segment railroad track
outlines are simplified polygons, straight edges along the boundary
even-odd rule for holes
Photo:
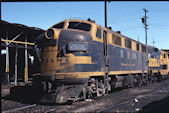
[[[7,113],[14,112],[25,109],[35,107],[37,105],[35,104],[31,104],[33,105],[28,105],[16,108],[4,111],[1,113]]]
[[[154,91],[150,93],[145,94],[140,97],[131,99],[120,103],[116,105],[110,106],[100,110],[96,111],[98,113],[110,112],[111,111],[117,108],[118,107],[119,109],[121,105],[122,106],[131,102],[135,102],[133,101],[137,102],[141,100],[140,99],[144,98],[151,95],[158,93],[164,93],[164,92],[169,90],[169,88],[166,89]],[[154,108],[163,103],[169,101],[169,99],[167,100],[165,100],[161,102],[160,103],[153,106],[151,107]],[[141,109],[136,109],[136,111],[139,110]]]
[[[156,94],[158,94],[159,96],[162,95],[162,98],[160,97],[161,100],[164,96],[169,95],[169,89],[168,84],[169,82],[166,81],[165,83],[152,84],[148,86],[147,85],[145,90],[145,86],[141,87],[130,88],[112,93],[97,99],[95,99],[89,102],[84,101],[78,102],[76,102],[71,105],[45,105],[39,104],[25,105],[25,106],[21,104],[21,105],[16,106],[15,108],[13,107],[9,107],[7,111],[7,109],[2,110],[2,113],[8,113],[13,112],[20,113],[18,112],[34,113],[41,112],[45,113],[58,112],[95,112],[99,113],[103,112],[112,111],[110,110],[117,111],[115,110],[129,105],[126,104],[133,103],[137,98],[138,103],[135,104],[142,103],[144,103],[143,99],[141,99],[147,97],[147,100],[149,97],[153,97],[150,95]],[[16,102],[13,102],[13,106],[15,103]],[[124,95],[129,95],[128,97]],[[158,96],[156,95],[155,99]],[[162,86],[159,84],[163,84]],[[156,99],[152,100],[155,101]],[[18,106],[20,106],[22,107],[18,107]],[[12,102],[11,100],[10,102]],[[9,104],[10,106],[10,103]],[[110,106],[111,105],[113,106]]]
[[[50,109],[44,112],[45,113],[49,113],[53,111],[56,111],[57,109],[58,108],[53,108],[51,109]]]
[[[27,113],[40,113],[41,112],[46,113],[50,113],[50,112],[58,109],[62,109],[66,108],[67,105],[56,105],[50,106],[52,105],[45,105],[34,104],[30,105],[26,105],[21,107],[18,107],[16,108],[3,111],[1,112],[4,113],[24,113],[22,112]]]
[[[59,105],[53,104],[55,105],[47,104],[39,104],[41,103],[37,104],[26,105],[22,105],[21,103],[19,104],[18,104],[14,106],[14,105],[10,108],[3,110],[2,109],[2,113],[42,113],[40,112],[47,113],[51,113],[49,112],[54,111],[58,109],[58,110],[62,110],[68,106],[69,105]],[[8,105],[10,106],[10,104],[8,101]],[[15,103],[17,102],[12,102]]]

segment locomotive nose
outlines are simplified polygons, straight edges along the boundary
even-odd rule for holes
[[[41,49],[42,51],[45,47],[52,46],[56,46],[57,44],[57,39],[54,39],[55,34],[53,29],[50,29],[45,32],[41,34],[36,38],[35,43],[34,50],[37,56],[37,57],[41,63],[41,57],[40,59],[41,53]]]

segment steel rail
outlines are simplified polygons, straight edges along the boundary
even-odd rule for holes
[[[34,105],[30,105],[26,106],[13,109],[8,110],[6,111],[1,112],[3,113],[7,113],[20,110],[23,109],[24,109],[36,106],[36,104],[32,104]]]
[[[44,112],[45,113],[50,113],[52,111],[56,110],[58,108],[54,108],[50,109]]]
[[[43,112],[45,113],[49,113],[58,109],[59,109],[60,106],[56,106],[58,107],[53,107]],[[61,105],[61,107],[62,107],[62,106]]]
[[[135,100],[136,98],[130,100],[128,100],[114,106],[110,106],[104,109],[102,109],[96,112],[96,113],[100,113],[105,112],[109,110],[111,110],[119,106],[127,103]],[[149,93],[148,93],[141,97],[137,98],[137,99],[141,99],[147,96],[153,94],[161,92],[159,93],[161,93],[166,90],[169,90],[169,88],[161,90],[159,90]]]

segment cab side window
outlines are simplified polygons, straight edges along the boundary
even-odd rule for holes
[[[131,41],[130,39],[125,39],[125,47],[131,49],[132,48]]]
[[[139,45],[138,43],[137,45],[137,51],[139,51],[140,50]]]
[[[146,53],[146,46],[142,45],[142,52]]]
[[[97,28],[96,37],[101,39],[101,28]]]
[[[166,54],[164,52],[164,58],[166,58]]]
[[[121,46],[121,37],[117,36],[113,34],[112,35],[112,43],[116,45]]]

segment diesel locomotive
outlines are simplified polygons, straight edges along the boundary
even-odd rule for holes
[[[149,50],[149,58],[148,56],[149,64],[149,74],[152,76],[155,76],[151,78],[153,79],[151,80],[154,81],[154,79],[158,79],[160,82],[164,77],[164,80],[167,76],[168,78],[169,72],[169,55],[166,51],[162,50],[157,49],[159,48],[152,47],[154,48],[150,47],[148,48]]]
[[[146,84],[154,80],[155,77],[159,79],[161,78],[161,74],[168,74],[168,56],[165,52],[158,51],[154,48],[149,48],[149,52],[146,52],[146,45],[125,36],[118,32],[113,31],[109,28],[103,27],[97,24],[92,19],[85,20],[70,19],[59,22],[51,27],[45,32],[38,36],[35,42],[35,50],[37,55],[40,72],[33,75],[33,81],[30,88],[36,89],[33,92],[38,95],[41,102],[52,102],[57,103],[74,102],[74,101],[92,98],[96,98],[105,95],[105,94],[113,91],[117,88],[121,88],[132,87],[137,85]],[[166,55],[164,58],[164,53]]]
[[[131,39],[119,33],[112,31],[111,29],[105,28],[97,24],[93,21],[89,19],[86,22],[85,20],[69,19],[70,20],[65,20],[56,24],[51,27],[44,33],[39,36],[36,41],[36,47],[37,53],[39,57],[40,63],[40,68],[41,72],[34,75],[33,84],[35,86],[39,86],[45,94],[41,100],[45,100],[58,103],[63,103],[69,101],[75,101],[80,99],[93,98],[99,97],[113,90],[118,87],[130,87],[135,85],[139,85],[148,81],[148,59],[146,53],[146,46],[137,41]]]

